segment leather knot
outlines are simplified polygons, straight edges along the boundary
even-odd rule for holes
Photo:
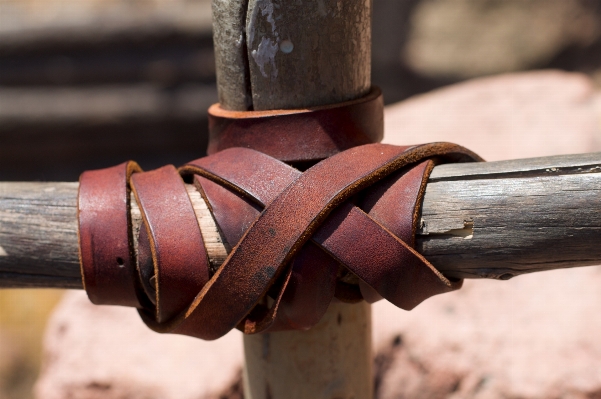
[[[236,327],[247,333],[293,329],[308,329],[319,321],[334,297],[346,301],[385,299],[404,309],[411,309],[430,296],[458,289],[463,282],[448,280],[414,249],[414,238],[427,179],[436,163],[479,161],[479,157],[465,148],[450,143],[433,143],[409,147],[371,144],[349,149],[326,159],[302,172],[266,154],[247,148],[231,148],[191,162],[177,170],[172,165],[144,173],[132,162],[107,169],[85,172],[80,179],[79,210],[80,251],[84,284],[92,303],[136,306],[146,324],[156,331],[184,334],[206,339],[216,339]],[[206,202],[223,237],[233,247],[224,263],[212,273],[196,216],[184,182],[193,183]],[[142,213],[143,224],[139,235],[136,260],[128,199],[131,188]]]

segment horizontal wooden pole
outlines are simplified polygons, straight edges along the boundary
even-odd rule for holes
[[[562,268],[601,264],[601,153],[484,163],[442,165],[435,168],[429,180],[423,205],[421,225],[417,237],[417,249],[446,275],[454,277],[507,279],[525,273]],[[44,287],[81,288],[78,252],[76,210],[78,183],[32,183],[0,183],[0,287]],[[223,261],[225,248],[220,242],[217,232],[200,196],[190,191],[214,266]],[[131,211],[137,224],[136,208]]]
[[[423,254],[444,274],[451,277],[507,279],[520,274],[546,270],[601,264],[601,153],[550,157],[472,164],[456,164],[442,165],[434,169],[429,181],[422,209],[422,224],[417,236],[417,250]]]

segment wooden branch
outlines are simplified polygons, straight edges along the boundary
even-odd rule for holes
[[[244,30],[246,57],[243,66],[249,77],[249,85],[238,96],[251,94],[253,110],[291,109],[325,105],[360,98],[370,90],[371,80],[371,0],[311,0],[302,2],[295,0],[244,0],[230,1],[247,7]],[[245,335],[244,395],[248,399],[271,398],[275,399],[353,397],[371,399],[373,395],[371,343],[371,306],[367,303],[353,304],[331,304],[319,325],[309,332],[297,331],[258,335]],[[306,368],[308,356],[317,360]],[[332,381],[339,381],[336,387],[332,388]],[[218,80],[219,92],[223,82]],[[277,135],[288,134],[284,130]]]
[[[82,288],[81,277],[78,256],[77,225],[77,199],[78,183],[0,183],[0,287],[39,287]]]
[[[417,237],[417,249],[447,276],[506,279],[515,275],[544,270],[601,264],[601,153],[485,163],[441,165],[435,168],[428,185],[422,210],[422,225]],[[48,287],[81,288],[77,236],[76,209],[77,183],[37,183],[0,183],[0,287]],[[212,220],[200,196],[192,195],[213,264],[217,266],[224,258],[225,250]]]
[[[422,210],[422,225],[417,238],[417,249],[446,275],[455,277],[508,279],[516,275],[544,270],[601,264],[601,153],[485,163],[445,165],[435,168],[429,180]]]

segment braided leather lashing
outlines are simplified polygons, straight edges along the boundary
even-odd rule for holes
[[[182,177],[195,185],[205,200],[223,236],[233,247],[224,263],[209,277],[209,264],[196,218],[182,180],[171,166],[133,175],[130,182],[144,218],[144,226],[139,241],[139,263],[152,262],[154,274],[151,289],[143,289],[145,281],[130,282],[137,297],[147,296],[135,305],[148,326],[156,331],[184,334],[206,339],[216,339],[236,326],[246,333],[309,328],[318,322],[335,296],[342,300],[362,298],[372,302],[382,297],[403,309],[411,309],[428,297],[459,288],[462,282],[447,279],[413,248],[421,201],[429,174],[436,163],[478,161],[479,157],[463,147],[447,143],[435,143],[410,147],[370,144],[352,148],[332,156],[302,172],[264,153],[245,148],[231,148],[189,163],[179,170]],[[82,268],[85,283],[103,271],[97,261],[91,269],[89,253],[101,253],[107,261],[115,257],[108,248],[98,248],[97,241],[81,240]],[[94,303],[107,303],[119,294],[107,278],[102,286],[96,285]],[[84,218],[80,209],[80,231],[106,231],[110,229],[91,227],[104,221]],[[95,192],[84,186],[95,185],[89,174],[103,172],[87,172],[82,177],[80,195]],[[115,176],[115,185],[127,187],[127,175]],[[128,264],[128,276],[144,276]],[[107,202],[115,202],[120,193],[107,196]],[[119,283],[117,289],[129,292],[133,289]]]

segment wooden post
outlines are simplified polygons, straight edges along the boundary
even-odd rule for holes
[[[263,110],[300,108],[330,104],[359,98],[370,90],[371,25],[371,0],[312,0],[300,2],[295,0],[266,0],[230,1],[213,0],[218,92],[222,107],[233,110]],[[333,302],[320,324],[307,332],[291,332],[244,336],[246,361],[244,377],[246,399],[289,399],[372,398],[371,347],[371,308],[365,303],[352,305]]]

